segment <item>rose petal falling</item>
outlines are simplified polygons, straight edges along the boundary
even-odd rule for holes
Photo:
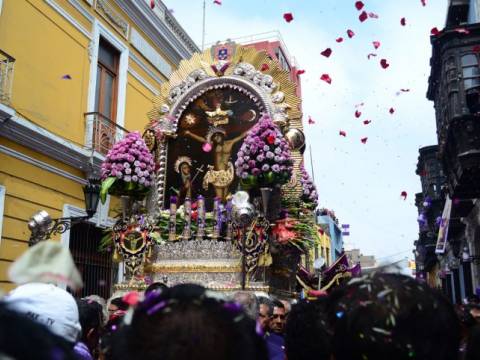
[[[308,124],[311,125],[315,124],[315,120],[312,119],[310,115],[308,118]]]
[[[150,3],[150,8],[153,9],[154,9],[155,5],[155,0],[151,0]]]
[[[403,200],[406,200],[407,196],[407,192],[406,191],[402,191],[400,195],[402,198],[403,196]]]
[[[426,6],[426,0],[420,0],[422,5],[422,6]]]
[[[371,120],[364,120],[363,123],[365,125],[367,125],[371,123]]]
[[[283,17],[287,23],[289,23],[293,20],[293,16],[292,13],[285,13],[284,12]]]
[[[363,139],[362,137],[360,141],[364,144],[366,144],[368,139],[368,137],[364,137]]]
[[[367,56],[367,57],[369,61],[371,57],[375,57],[378,55],[374,53],[369,53]]]
[[[269,65],[267,63],[263,63],[260,70],[262,71],[266,71],[270,69]]]
[[[400,23],[403,27],[404,26],[406,25],[406,21],[405,17],[402,17],[400,21]]]
[[[390,115],[391,114],[394,114],[395,110],[392,106],[389,110]]]
[[[381,59],[380,64],[383,69],[387,69],[390,65],[387,61],[386,59]]]
[[[214,0],[213,3],[217,5],[222,5],[222,4],[221,0]]]
[[[68,74],[64,75],[60,78],[66,80],[70,80],[73,78]]]
[[[339,132],[340,137],[341,136],[346,137],[347,135],[345,131],[341,130]]]
[[[337,43],[339,43],[343,42],[344,38],[343,40],[343,37],[338,37],[336,40]]]
[[[378,49],[379,48],[381,44],[380,41],[373,41],[372,43],[375,49]]]
[[[333,83],[332,82],[332,81],[331,77],[327,74],[322,74],[320,78],[322,80],[328,83],[329,84]]]
[[[359,11],[364,7],[364,3],[361,1],[356,1],[355,4],[356,9]]]
[[[347,33],[348,37],[351,38],[356,34],[351,30],[349,29],[348,28]]]
[[[321,56],[322,55],[328,58],[332,53],[332,52],[331,48],[326,48],[325,50],[321,52]]]
[[[297,75],[301,75],[305,73],[305,70],[301,69],[297,70],[296,73]]]
[[[355,113],[355,117],[358,118],[360,117],[362,113],[360,111],[356,110]]]
[[[363,22],[368,19],[368,15],[367,12],[363,11],[359,16],[359,21],[362,22]]]
[[[435,27],[431,29],[430,34],[434,36],[438,35],[440,32],[437,27]]]

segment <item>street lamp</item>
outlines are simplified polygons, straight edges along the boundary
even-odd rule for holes
[[[82,222],[94,216],[99,202],[100,186],[100,181],[97,179],[89,179],[87,185],[83,187],[85,203],[85,208],[86,216],[60,218],[56,219],[52,219],[48,213],[44,210],[39,211],[32,216],[28,222],[28,226],[31,232],[31,235],[29,241],[29,246],[32,246],[41,241],[49,239],[52,235],[64,233],[74,225]]]

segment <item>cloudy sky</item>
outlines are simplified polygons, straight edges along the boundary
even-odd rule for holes
[[[415,193],[420,191],[420,179],[415,173],[419,147],[436,144],[436,134],[433,104],[425,98],[429,73],[429,60],[431,53],[429,34],[432,27],[443,28],[446,14],[447,0],[427,0],[425,8],[419,0],[364,0],[366,11],[378,14],[378,19],[370,18],[361,24],[353,0],[286,1],[282,0],[223,0],[220,6],[208,0],[206,4],[206,44],[275,30],[280,32],[290,53],[305,73],[302,77],[303,107],[305,120],[310,116],[316,121],[314,125],[304,125],[313,157],[315,181],[319,191],[321,205],[335,211],[341,223],[350,224],[351,236],[346,238],[348,247],[359,247],[364,254],[374,254],[383,262],[412,256],[413,242],[418,236],[417,216],[414,200]],[[164,0],[167,6],[198,45],[202,42],[202,0]],[[319,79],[323,73],[328,73],[332,79],[331,86]],[[283,13],[292,12],[294,20],[289,23],[284,22]],[[329,46],[333,51],[329,59],[319,54]],[[390,66],[384,70],[380,65],[380,59],[386,59]],[[346,29],[352,29],[356,36],[348,40]],[[376,51],[372,45],[373,40],[382,44]],[[405,201],[399,195],[405,190],[408,195]],[[362,113],[359,119],[354,116],[355,109]],[[338,36],[345,39],[341,44],[335,41]],[[340,129],[347,133],[346,137],[339,136]],[[405,18],[406,26],[400,26],[401,18]],[[367,58],[368,53],[377,53],[376,57]],[[362,144],[360,138],[368,137],[366,144]],[[396,109],[393,115],[388,112],[390,108]],[[363,120],[371,120],[370,124],[364,125]]]

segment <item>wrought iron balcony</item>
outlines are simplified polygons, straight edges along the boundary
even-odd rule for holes
[[[6,53],[0,50],[0,102],[6,105],[10,105],[13,79],[15,59]]]
[[[118,125],[114,122],[100,113],[96,112],[85,113],[86,124],[87,128],[87,146],[92,149],[105,156],[115,142],[121,139],[125,134],[129,132],[128,130]]]

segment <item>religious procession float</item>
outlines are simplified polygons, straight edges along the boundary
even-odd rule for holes
[[[230,42],[217,45],[182,62],[179,67],[162,86],[160,95],[154,99],[154,107],[149,113],[149,122],[143,133],[131,132],[112,147],[102,165],[102,197],[112,194],[122,198],[123,214],[105,237],[105,246],[114,246],[114,259],[125,262],[126,280],[115,287],[117,291],[141,288],[151,281],[161,281],[170,285],[187,282],[199,283],[213,290],[225,292],[243,289],[286,296],[293,296],[297,289],[298,272],[301,256],[319,241],[319,228],[314,218],[318,197],[313,183],[303,166],[305,139],[302,129],[301,101],[296,94],[296,86],[290,79],[290,74],[284,70],[264,52]]]

